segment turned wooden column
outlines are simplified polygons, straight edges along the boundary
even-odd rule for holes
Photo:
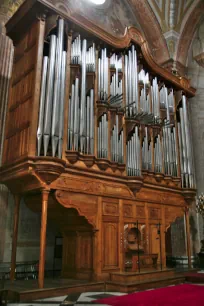
[[[15,205],[14,210],[14,218],[13,231],[12,248],[11,260],[10,275],[10,280],[13,281],[14,281],[15,277],[16,261],[17,242],[18,233],[19,215],[20,204],[21,196],[17,194],[15,195],[14,196]]]
[[[38,285],[41,290],[44,286],[44,277],[45,259],[46,243],[46,239],[47,221],[47,210],[48,204],[49,190],[43,190],[42,193],[42,203],[41,222],[41,226],[40,241],[40,245],[39,264]]]
[[[192,266],[191,265],[191,250],[190,235],[190,231],[189,216],[189,209],[187,208],[185,212],[186,227],[187,243],[187,248],[188,262],[188,266],[190,270]]]

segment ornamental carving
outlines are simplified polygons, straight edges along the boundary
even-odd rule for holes
[[[132,197],[132,195],[130,191],[127,187],[120,185],[108,183],[103,183],[99,181],[84,180],[76,178],[77,177],[68,177],[62,176],[57,182],[57,188],[62,189],[66,188],[65,189],[74,191],[78,191],[86,193],[91,193],[101,195],[110,195],[118,197]]]
[[[161,217],[161,210],[158,208],[152,208],[152,207],[148,209],[149,213],[149,218],[152,219],[160,219]]]
[[[183,197],[181,194],[174,192],[175,193],[171,192],[163,191],[148,189],[142,189],[141,191],[137,193],[137,199],[140,200],[144,200],[150,202],[158,203],[159,204],[181,206],[185,206],[185,202]]]
[[[143,218],[145,218],[145,210],[144,206],[136,206],[136,217]]]
[[[133,209],[132,204],[127,204],[123,206],[123,211],[124,217],[133,217]]]
[[[98,211],[97,206],[97,198],[93,196],[82,195],[80,194],[75,194],[67,191],[57,190],[55,193],[56,198],[58,202],[62,205],[67,208],[75,208],[78,212],[80,216],[84,216],[93,227],[96,228],[96,219]]]
[[[114,203],[111,203],[103,202],[103,214],[106,215],[111,215],[118,216],[119,214],[119,208],[118,204]]]

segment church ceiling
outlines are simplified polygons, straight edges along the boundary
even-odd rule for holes
[[[149,4],[154,12],[157,19],[162,29],[163,33],[164,33],[170,30],[173,30],[179,33],[181,32],[183,24],[200,0],[148,0]]]
[[[83,15],[99,26],[111,34],[117,36],[121,36],[125,33],[125,28],[129,26],[136,26],[144,35],[149,44],[150,49],[155,60],[160,64],[166,63],[171,59],[175,60],[179,58],[181,62],[181,57],[185,58],[184,53],[188,51],[188,47],[197,27],[203,11],[204,0],[108,0],[102,5],[96,5],[86,0],[45,0],[57,6],[65,3],[70,7],[73,12],[77,12]],[[24,0],[0,0],[0,17],[5,14],[8,17],[12,15],[18,7]],[[187,43],[186,34],[186,30],[189,41]]]

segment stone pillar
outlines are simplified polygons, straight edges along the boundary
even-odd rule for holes
[[[204,118],[204,55],[202,60],[202,54],[204,54],[204,21],[199,26],[193,40],[188,56],[188,76],[191,80],[191,85],[196,88],[196,94],[194,98],[190,99],[189,108],[189,114],[191,126],[192,136],[192,140],[194,152],[194,159],[196,179],[197,195],[200,195],[204,190],[204,174],[203,170],[204,164],[204,148],[203,144],[204,140],[204,123],[203,125]],[[190,217],[190,225],[192,230],[192,225],[198,225],[197,234],[195,230],[193,234],[191,230],[192,240],[192,244],[194,253],[198,253],[200,248],[200,244],[198,243],[198,239],[200,240],[204,239],[203,234],[202,228],[203,224],[202,218],[196,214],[194,204],[194,212],[191,212]]]
[[[5,29],[4,24],[7,19],[7,16],[1,13],[0,9],[0,167],[2,160],[3,146],[4,132],[6,115],[8,100],[9,83],[11,76],[12,65],[13,59],[13,46],[12,42],[5,34]],[[5,185],[0,185],[0,244],[0,262],[3,261],[5,235],[6,222],[7,214],[8,194],[8,190]]]

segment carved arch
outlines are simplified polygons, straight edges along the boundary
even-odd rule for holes
[[[173,207],[166,207],[165,210],[165,230],[167,230],[171,225],[173,223],[177,220],[176,219],[184,216],[186,209],[186,207],[185,206],[181,207],[175,207],[171,206]]]

